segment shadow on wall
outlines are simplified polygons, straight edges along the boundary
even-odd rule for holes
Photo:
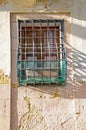
[[[33,86],[29,85],[28,87],[24,87],[24,89],[27,89],[27,91],[31,90],[33,95],[34,95],[34,99],[35,98],[35,94],[40,94],[40,98],[46,98],[47,94],[49,97],[50,98],[55,98],[55,99],[59,97],[60,98],[65,98],[71,100],[75,98],[86,98],[86,82],[81,82],[84,80],[86,80],[86,54],[84,53],[83,53],[77,49],[76,49],[72,47],[67,43],[66,43],[68,47],[67,48],[67,56],[69,68],[67,78],[68,79],[67,82],[66,86],[62,86],[52,85],[53,84],[49,85],[42,85],[44,86],[39,85]],[[12,120],[12,130],[13,130],[17,129],[18,125],[18,114],[17,107],[18,93],[18,89],[20,90],[21,88],[20,86],[20,88],[12,88],[12,115],[11,113],[12,117],[11,116]],[[78,25],[73,25],[75,29],[75,31],[73,29],[74,34],[72,34],[78,37],[86,39],[85,38],[85,37],[82,32],[78,33],[78,31],[76,31],[79,28],[83,33],[83,29],[85,33],[85,29],[82,27]],[[72,69],[71,65],[73,65],[74,71],[74,80],[72,81],[70,76],[71,74],[71,69]],[[69,51],[70,48],[72,48],[72,52],[70,52]],[[72,56],[71,54],[72,53]]]
[[[20,91],[24,93],[27,97],[27,98],[31,96],[31,98],[40,100],[42,102],[43,100],[46,101],[46,99],[56,101],[61,101],[58,99],[63,98],[65,98],[69,100],[71,100],[75,98],[79,98],[78,99],[82,98],[86,98],[86,83],[80,83],[75,81],[71,84],[69,81],[66,86],[62,86],[52,85],[53,84],[49,85],[38,85],[32,86],[30,85],[26,87],[12,88],[12,109],[11,109],[12,111],[11,116],[12,114],[11,121],[12,121],[11,123],[12,127],[11,125],[12,130],[18,129],[21,130],[26,130],[23,128],[30,128],[35,125],[34,124],[33,121],[37,121],[36,123],[36,127],[37,125],[42,125],[45,129],[47,126],[45,120],[40,110],[35,108],[35,106],[32,106],[31,111],[29,111],[29,110],[31,106],[30,107],[30,102],[28,103],[27,101],[27,104],[29,108],[27,112],[23,115],[19,122],[19,127],[18,124],[18,115],[19,117],[18,108],[18,103],[17,105],[18,97],[18,91]],[[39,121],[41,120],[41,124],[40,123]],[[21,97],[20,100],[21,102]],[[23,109],[22,107],[21,109]],[[21,114],[23,114],[22,112]]]
[[[82,39],[82,40],[86,39],[86,22],[80,21],[78,21],[77,25],[76,23],[72,23],[73,35],[77,37]],[[82,23],[81,24],[81,25],[78,24]],[[79,42],[79,41],[78,40],[78,42]],[[76,45],[76,42],[75,43]],[[83,44],[82,43],[82,45],[83,45]]]
[[[73,68],[73,75],[72,90],[73,98],[86,98],[86,54],[84,52],[78,51],[80,50],[73,48],[75,47],[69,47],[71,46],[67,43],[66,43],[68,47],[68,48],[72,48],[72,56],[70,53],[66,53],[69,54],[67,56],[69,63],[68,63],[70,68],[71,64],[72,64]],[[70,79],[70,70],[69,68],[68,75],[68,79]],[[69,87],[70,89],[71,85],[70,80],[69,82],[68,80]],[[67,50],[68,52],[68,49]]]
[[[67,47],[66,46],[67,50],[67,59],[69,68],[68,75],[69,80],[70,78],[70,67],[73,67],[73,80],[77,80],[75,81],[80,82],[86,81],[86,54],[85,53],[80,51],[77,49],[76,49],[70,45],[71,44],[66,43]],[[71,51],[68,49],[71,48]]]
[[[75,98],[86,98],[86,88],[84,82],[83,84],[75,82],[71,85],[70,83],[67,83],[67,86],[62,87],[64,86],[51,85],[47,85],[39,86],[41,85],[33,86],[30,85],[27,87],[12,88],[12,97],[11,101],[12,99],[11,106],[11,116],[12,114],[11,121],[11,130],[24,130],[28,128],[32,128],[32,125],[33,127],[35,123],[37,128],[38,125],[44,128],[42,129],[45,130],[47,129],[47,124],[44,117],[41,112],[40,109],[39,109],[34,106],[33,105],[31,109],[30,110],[31,105],[30,107],[30,102],[27,102],[27,104],[29,108],[27,112],[23,113],[18,113],[18,105],[17,101],[21,101],[21,96],[20,98],[19,96],[20,99],[18,99],[18,93],[20,91],[24,93],[23,97],[25,95],[27,96],[27,100],[30,96],[32,96],[30,97],[34,99],[35,102],[35,99],[39,99],[37,100],[41,102],[45,101],[46,104],[46,102],[47,98],[49,102],[50,99],[52,103],[52,101],[56,101],[58,102],[60,98],[65,98],[69,100],[71,100]],[[22,106],[23,108],[19,107],[22,109],[20,111],[24,109],[25,105],[24,107]],[[19,115],[22,116],[19,121]],[[21,102],[20,104],[22,104]]]
[[[68,56],[67,54],[68,65],[69,69],[68,67],[67,78],[67,82],[66,86],[59,86],[54,84],[48,85],[41,85],[43,86],[39,85],[31,86],[31,85],[25,88],[30,89],[34,90],[32,91],[41,92],[43,96],[43,94],[47,95],[46,94],[50,95],[51,98],[59,97],[64,98],[70,99],[70,100],[74,98],[86,98],[86,81],[85,83],[86,77],[86,54],[83,53],[70,46],[67,42],[66,45],[67,43],[67,50]],[[72,71],[74,71],[73,80],[71,79],[71,75],[70,77]],[[71,54],[71,50],[69,54],[68,50],[69,52],[69,48],[72,48],[72,56]],[[74,60],[71,60],[72,59]]]
[[[82,82],[84,83],[80,83],[75,81],[75,82],[72,83],[74,84],[67,83],[67,85],[65,86],[49,85],[44,85],[40,86],[42,85],[39,85],[35,86],[37,85],[33,86],[29,85],[29,86],[24,88],[28,89],[26,90],[30,89],[34,92],[32,93],[37,92],[35,93],[40,93],[41,96],[39,97],[46,98],[46,94],[47,95],[51,98],[59,98],[57,97],[61,98],[65,98],[71,100],[75,98],[86,98],[86,83]]]
[[[84,81],[86,80],[86,54],[79,51],[75,49],[73,49],[73,57],[74,71],[74,76],[75,80],[79,81],[77,82]]]

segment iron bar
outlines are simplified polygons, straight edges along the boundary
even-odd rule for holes
[[[18,48],[18,61],[17,59],[18,65],[18,76],[19,82],[30,83],[41,83],[42,85],[43,81],[45,83],[55,83],[63,81],[65,81],[66,67],[65,51],[64,42],[64,29],[63,20],[36,20],[32,19],[34,20],[28,20],[20,21],[19,19],[18,26],[19,26],[18,31],[18,39],[19,43]],[[28,76],[27,74],[26,72],[28,72]]]

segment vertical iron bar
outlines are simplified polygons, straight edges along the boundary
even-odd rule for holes
[[[59,49],[58,47],[59,51],[58,54],[59,52],[58,56],[59,54],[59,78],[61,78],[61,54],[62,56],[61,51],[61,47],[60,49],[61,45],[61,38],[62,40],[61,35],[61,30],[60,32],[61,28],[61,24],[60,22],[59,29]]]
[[[35,69],[34,71],[35,67],[35,65],[34,58],[35,58],[34,55],[35,57],[34,52],[34,32],[35,34],[34,29],[34,20],[32,20],[32,35],[33,47],[33,78],[35,78],[35,71],[34,73]],[[35,80],[34,79],[34,81],[35,81]]]
[[[26,57],[27,51],[26,53],[27,45],[27,28],[26,21],[24,21],[25,23],[25,44],[24,48],[25,46],[24,51],[25,49],[24,54],[24,59],[25,59],[24,64],[24,68],[25,74],[27,70],[26,69]],[[26,80],[28,78],[26,73]],[[27,84],[27,80],[26,82],[25,86]]]
[[[65,46],[63,40],[64,42],[64,19],[61,23],[61,34],[62,40],[61,38],[62,48],[62,61],[65,57],[66,59],[65,54]]]
[[[20,67],[21,65],[20,70],[20,82],[22,79],[22,48],[21,49],[20,56]],[[21,33],[22,35],[21,31],[22,33],[21,22],[19,20],[19,24],[20,36],[19,34],[20,38],[20,48],[21,46],[22,47],[22,42]]]
[[[40,41],[41,53],[41,71],[40,69],[41,73],[41,77],[43,80],[43,61],[42,57],[43,59],[42,47],[42,24],[40,19]],[[42,83],[42,82],[41,81],[41,83]]]
[[[31,38],[30,43],[30,48],[32,51],[32,53],[33,58],[31,59],[32,67],[32,74],[30,77],[32,82],[32,83],[36,83],[35,77],[36,78],[38,79],[39,78],[35,76],[35,38],[34,40],[35,32],[36,31],[34,25],[35,27],[34,23],[39,23],[39,27],[37,26],[35,26],[39,29],[40,26],[40,30],[38,30],[36,38],[38,41],[38,49],[36,53],[38,53],[40,55],[36,62],[38,62],[40,63],[37,69],[39,71],[37,72],[41,74],[41,81],[38,82],[44,83],[43,82],[43,70],[47,72],[47,69],[49,74],[49,75],[46,75],[45,73],[46,79],[49,76],[49,80],[48,82],[51,83],[52,81],[52,71],[55,72],[56,72],[54,77],[58,78],[58,82],[60,77],[61,79],[62,77],[62,71],[64,71],[64,69],[62,65],[62,60],[66,60],[64,44],[63,38],[64,36],[64,20],[43,20],[39,19],[41,20],[28,20],[18,21],[18,27],[19,31],[18,36],[19,37],[18,42],[19,40],[18,47],[18,53],[20,56],[18,55],[18,59],[20,67],[19,69],[18,67],[19,73],[20,78],[19,76],[20,84],[22,80],[25,80],[26,84],[28,80],[24,79],[28,77],[28,75],[22,73],[25,72],[26,74],[27,68],[27,55],[28,53],[31,54],[31,52],[29,52],[27,51],[28,39],[26,38],[30,38],[28,36],[27,30],[28,32],[27,27],[31,27],[32,31],[30,37]],[[43,27],[48,28],[44,30],[47,32],[47,36],[46,37],[47,41],[46,41],[47,46],[45,48],[43,44],[44,44],[42,40],[42,35],[44,39],[45,36],[41,34],[44,28],[42,28],[42,24],[43,22],[45,26]],[[47,60],[45,61],[47,65],[47,61],[48,63],[48,68],[44,67],[44,58],[43,54],[45,54],[47,58]],[[55,68],[53,70],[52,66],[51,61],[53,61],[53,64],[55,64]],[[53,23],[53,31],[50,31],[52,26],[49,25]],[[27,23],[31,22],[32,25],[30,26],[27,25]],[[54,55],[56,57],[52,60],[51,59]],[[44,47],[46,51],[44,52],[43,53]],[[48,57],[47,57],[47,53],[48,53]],[[24,30],[23,28],[24,26]],[[52,32],[52,36],[51,34]],[[48,52],[47,51],[48,48]],[[47,80],[45,81],[47,82]],[[57,30],[58,29],[60,30]],[[31,77],[32,76],[32,79]]]
[[[49,37],[50,39],[49,34],[49,21],[47,19],[47,29],[48,27],[47,32],[47,37],[48,45],[49,49],[48,47],[49,51],[49,61],[50,67],[49,65],[50,74],[50,78],[49,83],[50,85],[51,75],[51,58],[50,54],[51,56],[50,48]]]
[[[56,68],[57,66],[56,71],[56,75],[58,78],[58,48],[57,44],[58,44],[56,40],[56,33],[57,29],[56,31],[57,24],[56,26],[56,20],[54,21],[55,27],[55,36],[53,37],[55,37],[56,49],[56,62],[55,60],[56,64]]]

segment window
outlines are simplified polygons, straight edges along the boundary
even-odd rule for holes
[[[20,85],[25,85],[33,83],[34,84],[39,83],[43,84],[44,83],[65,83],[66,79],[66,68],[67,66],[65,53],[64,42],[64,21],[62,20],[19,20],[18,23],[18,53],[17,64],[18,80]]]

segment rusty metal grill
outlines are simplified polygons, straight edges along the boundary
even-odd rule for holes
[[[64,40],[64,20],[19,20],[18,23],[18,53],[17,64],[18,80],[20,85],[36,84],[41,83],[41,84],[46,83],[65,83],[66,79],[66,73],[67,65],[65,53]]]

